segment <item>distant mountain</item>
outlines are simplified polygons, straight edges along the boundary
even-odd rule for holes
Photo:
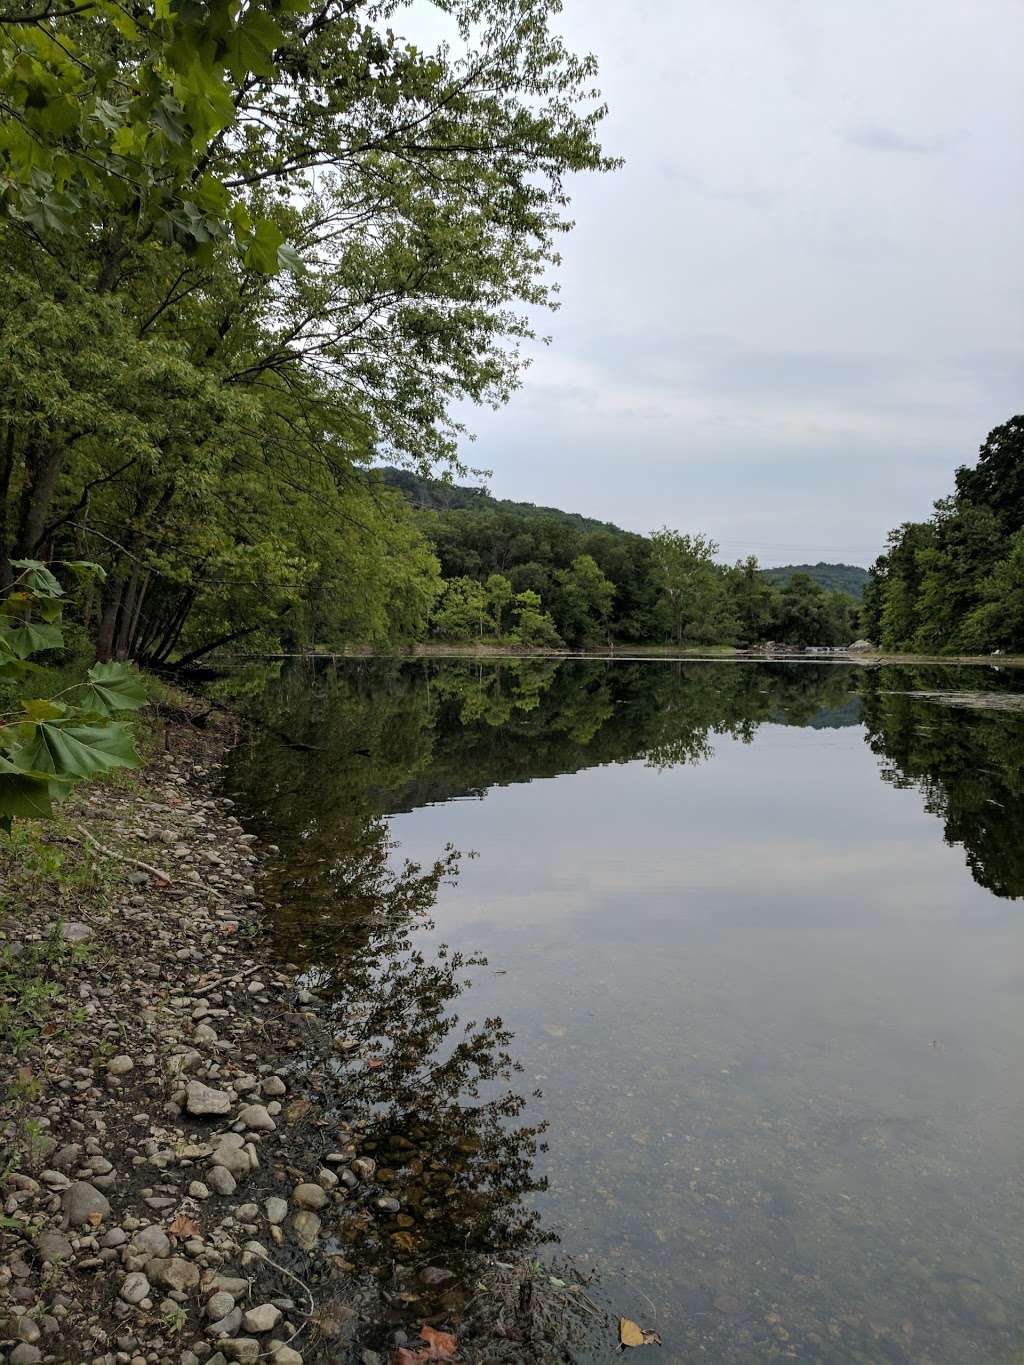
[[[555,508],[493,497],[485,488],[454,484],[418,475],[410,471],[391,467],[381,467],[374,471],[386,485],[402,492],[413,507],[433,511],[454,511],[458,510],[495,511],[526,517],[540,516],[557,518],[579,529],[589,531],[609,531],[626,534],[613,524]]]
[[[801,573],[806,574],[826,590],[841,592],[860,600],[868,579],[868,571],[860,566],[819,562],[815,564],[788,565],[761,570],[762,576],[777,586],[785,586],[794,574]]]

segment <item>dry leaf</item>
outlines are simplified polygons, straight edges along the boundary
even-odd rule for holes
[[[639,1347],[647,1345],[662,1345],[661,1337],[652,1330],[643,1328],[633,1321],[624,1317],[620,1317],[619,1322],[620,1349]]]
[[[371,1057],[366,1059],[366,1065],[368,1069],[378,1069],[384,1066],[384,1060],[379,1057]]]
[[[171,1239],[184,1240],[190,1237],[202,1235],[199,1225],[185,1214],[178,1214],[167,1229],[167,1234]]]
[[[94,1227],[98,1227],[102,1221],[102,1214],[96,1211],[89,1213],[88,1218],[89,1223]]]
[[[439,1332],[425,1324],[421,1329],[420,1337],[428,1343],[428,1351],[424,1359],[431,1360],[453,1360],[456,1348],[456,1338],[451,1334]]]

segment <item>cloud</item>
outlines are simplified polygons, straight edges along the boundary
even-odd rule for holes
[[[926,156],[944,155],[958,145],[967,135],[963,132],[934,134],[926,137],[912,137],[891,128],[875,124],[848,130],[844,135],[844,140],[850,144],[868,151]]]

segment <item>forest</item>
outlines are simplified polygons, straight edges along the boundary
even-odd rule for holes
[[[1024,652],[1024,416],[1016,415],[990,432],[981,446],[976,464],[956,469],[953,493],[937,502],[932,517],[924,522],[905,522],[890,533],[886,550],[872,566],[864,593],[862,627],[866,635],[886,649],[922,653],[967,653]]]

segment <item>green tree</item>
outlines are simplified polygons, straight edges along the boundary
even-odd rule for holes
[[[513,597],[512,583],[502,574],[493,574],[488,577],[485,585],[487,604],[493,620],[495,637],[500,638],[502,634],[503,622],[503,616]]]
[[[588,643],[606,638],[615,592],[614,585],[607,579],[591,556],[581,555],[575,558],[568,569],[558,571],[554,575],[558,591],[553,612],[560,635],[575,643]]]
[[[512,604],[515,615],[515,624],[512,637],[518,642],[529,647],[559,648],[563,642],[559,636],[554,622],[549,614],[543,610],[541,600],[538,594],[528,589],[514,595]]]
[[[726,617],[727,606],[722,580],[713,561],[719,546],[703,534],[691,535],[664,527],[651,533],[652,556],[655,580],[661,593],[661,604],[671,640],[678,646],[687,638],[710,642],[726,637],[729,627]]]

